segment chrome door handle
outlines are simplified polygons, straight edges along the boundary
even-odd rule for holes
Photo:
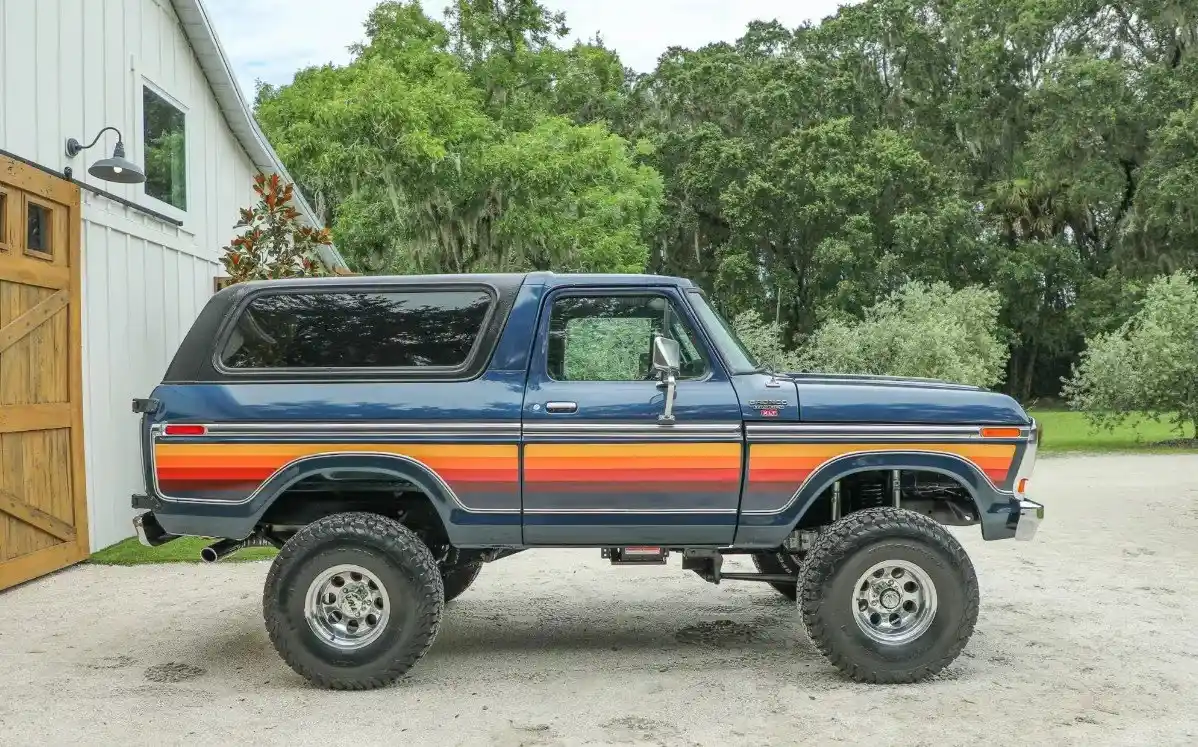
[[[547,413],[556,414],[562,414],[573,413],[577,411],[578,407],[577,403],[573,402],[546,402],[545,409]]]

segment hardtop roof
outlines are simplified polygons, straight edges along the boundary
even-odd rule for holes
[[[696,287],[690,280],[678,277],[646,274],[617,274],[532,272],[528,273],[429,274],[417,275],[360,275],[251,281],[230,286],[229,290],[237,289],[238,295],[265,288],[293,289],[308,288],[318,289],[324,286],[346,287],[363,286],[446,285],[468,283],[482,283],[504,287],[526,284],[552,287],[565,286],[674,286],[682,288]]]

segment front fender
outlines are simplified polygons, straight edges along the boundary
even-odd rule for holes
[[[791,534],[817,499],[837,481],[859,472],[895,470],[933,472],[954,479],[968,492],[981,519],[982,534],[985,539],[1003,539],[1013,494],[997,488],[974,463],[959,455],[940,452],[894,450],[896,451],[851,453],[836,457],[821,465],[806,478],[787,504],[777,510],[748,510],[741,513],[736,541],[736,545],[777,547]]]

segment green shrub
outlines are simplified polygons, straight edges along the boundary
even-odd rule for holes
[[[1166,418],[1184,435],[1198,424],[1198,275],[1181,272],[1156,279],[1150,286],[1137,311],[1118,331],[1086,339],[1087,346],[1064,388],[1065,395],[1074,409],[1085,411],[1096,424],[1111,428],[1129,418],[1144,415],[1158,421]]]
[[[928,284],[913,282],[866,310],[865,319],[837,318],[824,323],[798,351],[786,351],[777,324],[766,324],[753,312],[738,315],[734,325],[746,346],[776,370],[802,370],[829,373],[853,373],[934,378],[991,388],[1002,381],[1008,352],[1000,334],[998,320],[1001,298],[997,292],[971,287],[955,291],[945,283]]]
[[[913,282],[905,285],[896,293],[866,310],[864,320],[833,319],[823,325],[812,337],[800,356],[805,368],[812,371],[924,377],[993,388],[1002,381],[1008,352],[999,332],[998,316],[1002,300],[997,292],[972,286],[955,291],[945,283],[928,284]]]

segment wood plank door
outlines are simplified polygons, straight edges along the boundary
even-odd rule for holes
[[[0,155],[0,590],[85,559],[89,555],[83,453],[80,240],[81,224],[79,188],[72,183]]]

